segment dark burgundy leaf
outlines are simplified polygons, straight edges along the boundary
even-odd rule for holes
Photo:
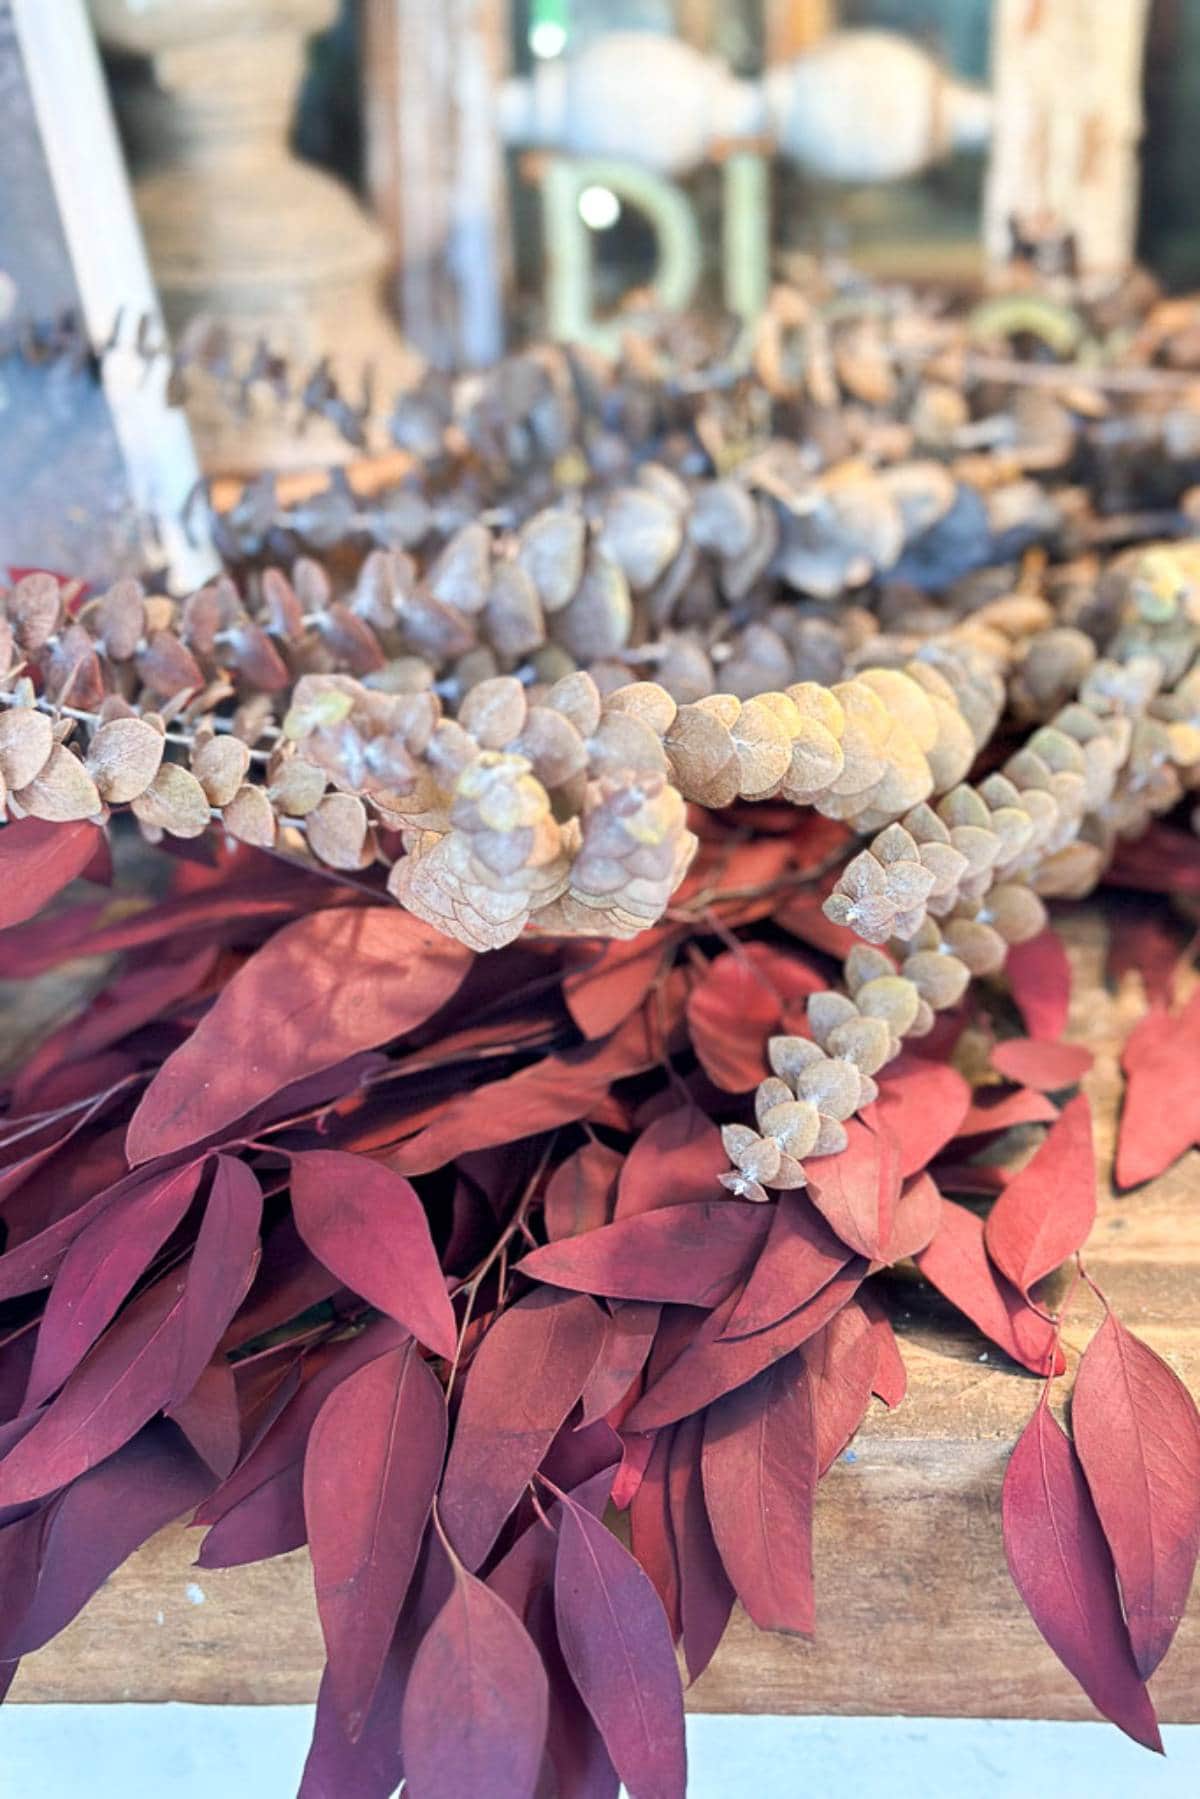
[[[682,1693],[667,1620],[648,1576],[603,1524],[570,1501],[563,1507],[555,1567],[555,1611],[562,1653],[570,1674],[604,1741],[613,1764],[634,1799],[683,1799],[687,1783]]]
[[[137,1547],[199,1502],[211,1488],[215,1478],[167,1423],[150,1424],[121,1449],[74,1481],[51,1509],[42,1542],[36,1585],[28,1611],[5,1632],[0,1653],[5,1657],[22,1656],[43,1646],[69,1623],[104,1582]]]
[[[1167,1363],[1109,1313],[1088,1347],[1079,1365],[1072,1401],[1071,1422],[1080,1461],[1116,1567],[1135,1662],[1142,1677],[1148,1679],[1165,1656],[1184,1613],[1200,1546],[1200,1419],[1190,1393]]]
[[[317,1701],[314,1732],[297,1799],[391,1799],[400,1784],[403,1773],[400,1745],[400,1709],[412,1653],[407,1643],[391,1645],[369,1715],[356,1742],[346,1736],[335,1708],[329,1670],[324,1671]]]
[[[292,1083],[409,1032],[430,1017],[456,992],[472,962],[468,950],[396,906],[327,910],[305,916],[282,928],[236,973],[187,1041],[167,1059],[147,1090],[131,1122],[126,1140],[130,1162],[136,1164],[206,1139]]]
[[[668,1465],[674,1426],[656,1433],[652,1451],[641,1481],[629,1507],[631,1546],[637,1561],[651,1579],[667,1617],[673,1639],[678,1637],[681,1626],[679,1610],[679,1575],[668,1496]]]
[[[334,1388],[317,1416],[309,1438],[304,1465],[304,1510],[333,1698],[347,1735],[354,1740],[363,1728],[412,1577],[442,1467],[447,1431],[446,1409],[440,1385],[412,1341],[365,1365]]]
[[[543,1282],[605,1297],[670,1302],[710,1307],[726,1298],[761,1248],[770,1221],[767,1208],[726,1198],[677,1206],[620,1219],[608,1226],[534,1250],[517,1265],[522,1273]]]
[[[1200,1137],[1200,989],[1180,1012],[1169,1014],[1155,1010],[1139,1022],[1127,1040],[1122,1056],[1126,1087],[1118,1138],[1115,1172],[1116,1185],[1124,1189],[1160,1175]]]
[[[86,870],[94,855],[99,838],[96,826],[90,822],[49,823],[32,817],[7,823],[0,831],[0,931],[34,917],[44,904]]]
[[[864,1293],[863,1303],[871,1319],[877,1353],[876,1367],[872,1380],[872,1391],[891,1411],[901,1403],[907,1390],[907,1373],[896,1336],[889,1318],[879,1303],[868,1290]]]
[[[842,1152],[808,1162],[809,1195],[839,1238],[853,1251],[871,1260],[886,1260],[900,1184],[899,1150],[890,1135],[875,1131],[854,1119],[847,1124],[848,1145]]]
[[[963,1119],[956,1134],[959,1139],[1005,1131],[1015,1127],[1037,1123],[1052,1123],[1058,1116],[1058,1107],[1045,1095],[1030,1089],[1022,1088],[1013,1093],[986,1102],[976,1099]]]
[[[1013,996],[1030,1036],[1037,1039],[1057,1039],[1066,1028],[1071,986],[1071,971],[1064,944],[1052,928],[1048,927],[1036,937],[1009,948],[1004,970]]]
[[[166,1408],[168,1417],[176,1424],[196,1452],[219,1479],[226,1479],[236,1464],[241,1448],[241,1425],[236,1384],[232,1368],[222,1357],[210,1362],[187,1395]]]
[[[1100,1711],[1144,1747],[1163,1750],[1152,1703],[1135,1665],[1119,1603],[1113,1564],[1079,1463],[1069,1440],[1044,1403],[1039,1405],[1014,1450],[1005,1476],[1002,1507],[1004,1543],[1012,1578],[1039,1631]]]
[[[174,1397],[183,1345],[189,1269],[185,1266],[157,1282],[129,1305],[80,1364],[57,1396],[0,1464],[0,1505],[22,1502],[55,1491],[116,1451]],[[229,1311],[219,1310],[206,1321],[206,1360],[211,1356],[228,1321]],[[226,1293],[231,1305],[238,1301],[236,1271],[232,1271]],[[193,1341],[197,1353],[204,1343],[198,1333]]]
[[[303,1503],[301,1465],[295,1461],[262,1481],[252,1492],[227,1509],[205,1535],[196,1558],[197,1567],[222,1569],[251,1564],[301,1548],[307,1540]]]
[[[1077,1083],[1092,1067],[1093,1058],[1089,1050],[1079,1045],[1029,1038],[1011,1038],[996,1044],[990,1058],[993,1067],[1009,1081],[1040,1091],[1052,1093]]]
[[[405,1175],[418,1175],[439,1169],[465,1152],[492,1147],[548,1131],[591,1115],[614,1081],[656,1065],[662,1060],[658,1043],[639,1016],[606,1040],[542,1059],[513,1075],[457,1095],[439,1107],[435,1118],[416,1132],[389,1157],[389,1164]]]
[[[547,1676],[531,1639],[506,1603],[465,1569],[455,1566],[452,1592],[423,1638],[412,1665],[402,1706],[401,1731],[406,1790],[412,1799],[478,1799],[483,1793],[498,1799],[529,1799],[534,1792],[546,1738],[548,1702]]]
[[[57,1273],[38,1332],[37,1346],[25,1403],[28,1408],[36,1407],[58,1389],[102,1332],[188,1210],[200,1181],[203,1164],[196,1162],[129,1191],[104,1210],[74,1238]]]
[[[775,1326],[813,1297],[850,1259],[849,1251],[805,1194],[787,1190],[779,1195],[765,1246],[723,1333],[727,1337],[745,1336]]]
[[[695,1681],[707,1667],[723,1635],[736,1596],[717,1549],[704,1499],[701,1463],[704,1428],[704,1417],[695,1414],[674,1426],[668,1472],[668,1498],[672,1531],[679,1571],[679,1605],[684,1655],[690,1681]]]
[[[1126,894],[1121,904],[1115,896],[1107,915],[1110,931],[1106,970],[1109,981],[1118,987],[1127,971],[1135,971],[1140,976],[1147,1000],[1152,1006],[1169,1008],[1173,1000],[1176,975],[1183,964],[1189,937],[1177,918],[1160,903],[1153,902],[1146,908]]]
[[[938,1228],[941,1218],[941,1196],[933,1179],[927,1174],[922,1174],[907,1182],[896,1204],[891,1234],[883,1261],[889,1265],[916,1255],[930,1243]]]
[[[202,1374],[222,1333],[251,1287],[260,1259],[259,1231],[263,1198],[256,1178],[249,1168],[230,1156],[218,1156],[212,1186],[188,1268],[181,1323],[178,1363],[171,1398],[176,1402],[189,1394]],[[214,1338],[213,1319],[220,1319],[220,1328]]]
[[[587,945],[588,963],[566,976],[562,992],[572,1017],[586,1039],[603,1038],[640,1006],[664,967],[666,956],[678,933],[666,927],[646,931],[629,941],[607,941],[597,954],[596,946]]]
[[[572,1154],[557,1168],[547,1187],[543,1213],[547,1235],[553,1242],[599,1228],[609,1221],[617,1179],[622,1167],[622,1156],[597,1141],[590,1141]]]
[[[313,1254],[352,1290],[393,1317],[439,1355],[453,1357],[457,1336],[453,1313],[421,1200],[408,1181],[391,1169],[362,1156],[343,1151],[317,1150],[293,1154],[291,1161],[292,1204],[297,1230]]]
[[[967,1209],[943,1197],[941,1221],[933,1241],[915,1259],[921,1274],[1001,1349],[1035,1373],[1048,1373],[1050,1355],[1054,1352],[1056,1373],[1063,1371],[1062,1353],[1054,1348],[1054,1327],[1032,1308],[1013,1285],[994,1269],[986,1253],[983,1222]]]
[[[1071,1101],[1029,1162],[1007,1183],[990,1211],[985,1226],[985,1245],[996,1266],[1024,1293],[1084,1244],[1094,1222],[1096,1209],[1096,1178],[1091,1113],[1087,1098],[1081,1094]]]
[[[702,1462],[704,1495],[717,1549],[744,1609],[761,1628],[811,1635],[814,1628],[812,1553],[812,1511],[818,1471],[816,1425],[806,1357],[793,1354],[711,1405],[706,1418]]]
[[[479,1567],[581,1392],[605,1342],[605,1319],[592,1298],[540,1287],[500,1315],[484,1336],[466,1377],[439,1501],[439,1514],[455,1549],[469,1568]]]
[[[664,1207],[715,1199],[722,1203],[719,1176],[728,1169],[728,1163],[718,1127],[693,1105],[676,1108],[653,1121],[635,1141],[621,1168],[615,1214],[618,1219]]]
[[[872,1320],[862,1304],[852,1299],[824,1329],[806,1343],[801,1352],[809,1380],[816,1445],[818,1477],[823,1476],[844,1450],[860,1426],[868,1409],[878,1362],[878,1344]]]
[[[898,1146],[899,1170],[902,1179],[922,1171],[958,1132],[971,1104],[971,1088],[954,1067],[913,1056],[902,1056],[886,1068],[879,1080],[879,1099],[860,1113],[863,1121],[874,1130],[886,1130]]]
[[[652,1431],[700,1409],[748,1381],[811,1337],[848,1301],[864,1278],[868,1264],[860,1258],[854,1258],[829,1280],[813,1298],[772,1327],[735,1340],[724,1340],[721,1334],[731,1315],[723,1308],[716,1309],[686,1349],[647,1390],[623,1422],[622,1430]]]
[[[780,998],[769,978],[760,970],[745,950],[738,954],[730,952],[717,956],[691,991],[686,1009],[691,1041],[704,1071],[716,1086],[730,1092],[748,1092],[767,1076],[766,1049],[767,1039],[778,1030],[783,1013]]]
[[[582,1424],[589,1424],[604,1417],[624,1399],[644,1367],[656,1334],[662,1307],[653,1303],[631,1300],[617,1303],[612,1309],[606,1330],[602,1350],[582,1391]]]

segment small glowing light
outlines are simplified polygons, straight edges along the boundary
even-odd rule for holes
[[[582,221],[592,230],[606,230],[615,225],[621,214],[621,204],[616,194],[604,186],[592,185],[583,189],[579,196],[578,209]]]
[[[551,59],[562,54],[567,40],[567,31],[561,23],[551,20],[541,20],[531,27],[528,39],[530,51],[535,58],[544,59]]]

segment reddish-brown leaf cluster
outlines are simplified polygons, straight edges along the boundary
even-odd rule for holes
[[[801,818],[771,848],[713,823],[694,879],[704,903],[629,944],[530,942],[478,959],[396,908],[253,852],[188,854],[157,901],[92,894],[38,909],[94,861],[96,837],[20,826],[5,834],[11,928],[0,940],[0,974],[28,975],[89,956],[117,956],[104,989],[11,1076],[0,1134],[0,1662],[12,1663],[56,1634],[136,1545],[185,1509],[204,1530],[200,1565],[225,1568],[309,1544],[328,1661],[302,1793],[371,1799],[405,1779],[414,1796],[598,1794],[677,1799],[686,1783],[677,1643],[693,1680],[711,1661],[736,1598],[759,1625],[820,1637],[810,1548],[820,1484],[878,1398],[897,1405],[906,1385],[884,1271],[903,1260],[1017,1365],[1050,1379],[1065,1366],[1040,1282],[1082,1247],[1095,1211],[1089,1102],[1067,1097],[1091,1058],[1059,1040],[1070,986],[1057,938],[1035,939],[1006,972],[1031,1036],[1002,1038],[974,992],[879,1073],[877,1098],[847,1124],[845,1151],[811,1160],[808,1185],[755,1205],[726,1193],[720,1127],[745,1120],[772,1033],[806,1034],[804,999],[837,979],[826,936],[803,928],[814,856]],[[1072,1407],[1073,1442],[1039,1404],[1006,1479],[1003,1530],[1013,1575],[1039,1627],[1100,1708],[1142,1742],[1158,1743],[1144,1680],[1164,1655],[1183,1610],[1200,1537],[1200,1436],[1191,1399],[1166,1364],[1109,1317],[1083,1358]],[[1176,1015],[1157,1007],[1133,1035],[1119,1172],[1135,1166],[1155,1080],[1185,1081],[1195,1002]],[[974,1158],[1016,1122],[1051,1126],[1016,1175]],[[610,1502],[629,1512],[631,1550],[602,1521]],[[1195,1141],[1200,1118],[1181,1103],[1171,1145]],[[779,923],[756,888],[794,884]]]

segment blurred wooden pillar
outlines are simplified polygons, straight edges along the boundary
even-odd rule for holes
[[[810,48],[833,31],[835,24],[833,0],[764,0],[764,61],[769,66],[789,61]]]
[[[996,0],[993,25],[994,132],[984,211],[985,246],[990,263],[998,270],[1008,261],[1012,220],[1069,232],[1074,237],[1080,273],[1117,273],[1132,261],[1137,223],[1138,147],[1142,131],[1142,67],[1149,0]]]
[[[495,119],[495,97],[508,62],[509,0],[364,0],[364,82],[366,101],[368,182],[374,205],[391,239],[395,262],[392,290],[406,337],[438,367],[475,367],[494,361],[504,348],[504,301],[508,283],[509,245],[504,159]]]

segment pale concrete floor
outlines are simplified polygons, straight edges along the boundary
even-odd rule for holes
[[[1106,1725],[928,1720],[692,1717],[688,1722],[691,1775],[687,1799],[952,1799],[1193,1799],[1200,1793],[1200,1727],[1166,1727],[1167,1758],[1163,1762],[1132,1746]],[[10,1706],[0,1711],[0,1794],[5,1799],[252,1799],[293,1799],[312,1718],[308,1707],[105,1706]]]

